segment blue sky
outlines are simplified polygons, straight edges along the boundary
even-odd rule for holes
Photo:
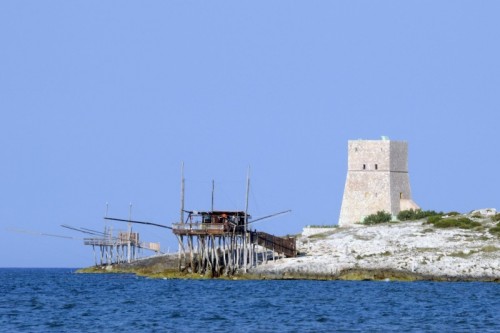
[[[383,135],[409,142],[409,169],[414,200],[425,209],[467,211],[478,208],[500,206],[498,199],[498,118],[500,103],[500,1],[489,1],[20,1],[0,2],[0,136],[2,151],[0,170],[0,267],[81,267],[93,264],[93,252],[78,241],[7,231],[15,229],[82,237],[59,226],[65,224],[102,230],[106,201],[112,216],[127,218],[129,203],[133,203],[132,218],[169,224],[178,220],[181,160],[185,163],[187,209],[209,209],[212,178],[216,184],[216,209],[244,209],[246,169],[251,166],[250,212],[256,217],[291,208],[293,213],[260,223],[258,229],[278,234],[298,233],[307,224],[337,224],[347,167],[347,141],[355,138],[376,139]],[[162,229],[136,227],[144,241],[160,241],[164,250],[176,250],[175,239]]]

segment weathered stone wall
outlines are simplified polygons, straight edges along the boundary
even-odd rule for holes
[[[340,217],[339,226],[349,225],[357,222],[361,222],[366,216],[378,211],[391,211],[390,182],[390,173],[387,171],[372,172],[374,171],[349,171],[347,177]]]
[[[411,199],[411,193],[408,173],[398,172],[391,172],[390,174],[391,208],[390,212],[394,215],[396,215],[400,212],[401,208],[400,203],[401,199]]]
[[[407,142],[397,141],[390,141],[390,171],[395,172],[408,172],[408,147]]]
[[[381,211],[389,212],[395,216],[399,213],[401,205],[401,199],[411,200],[411,193],[409,181],[407,156],[408,151],[406,142],[383,140],[350,140],[348,144],[348,170],[340,216],[339,225],[345,226],[360,222],[368,215]]]
[[[348,143],[348,171],[374,171],[378,170],[383,171],[390,171],[390,141],[374,140],[350,140]]]

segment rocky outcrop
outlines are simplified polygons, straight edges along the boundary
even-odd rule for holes
[[[488,217],[476,219],[482,226],[467,230],[455,228],[440,229],[421,221],[389,223],[371,226],[356,225],[351,227],[333,229],[320,234],[299,237],[298,242],[299,257],[293,258],[286,258],[260,265],[252,269],[251,273],[266,277],[297,277],[301,278],[319,276],[326,278],[367,279],[378,279],[376,272],[385,272],[377,275],[384,279],[396,278],[400,275],[415,279],[421,278],[439,280],[467,280],[500,281],[500,246],[499,237],[487,231],[495,225]]]

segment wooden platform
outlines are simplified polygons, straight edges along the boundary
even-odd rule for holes
[[[230,232],[229,226],[221,223],[177,223],[172,225],[172,230],[174,234],[183,236],[196,235],[223,235]]]

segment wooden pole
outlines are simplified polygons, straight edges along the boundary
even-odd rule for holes
[[[228,264],[227,274],[229,274],[232,270],[233,255],[232,252],[233,251],[232,244],[232,236],[230,233],[227,238]]]
[[[184,167],[184,162],[182,162],[181,165],[181,198],[180,217],[180,223],[184,223],[184,206],[185,188]]]
[[[207,237],[205,238],[204,236],[205,242],[204,257],[205,257],[204,259],[206,267],[205,271],[209,270],[210,269],[211,271],[211,264],[209,254],[209,246],[210,246],[209,242],[209,238]]]
[[[211,210],[213,213],[214,209],[214,199],[215,183],[213,179],[212,182],[212,190],[211,205]]]
[[[200,272],[201,271],[202,259],[202,247],[199,235],[197,238],[197,267],[196,272]]]
[[[131,223],[129,222],[128,225],[128,232],[127,251],[127,262],[130,263],[131,261]],[[129,220],[130,222],[131,221],[132,205],[132,203],[130,203],[129,206]]]
[[[184,249],[183,246],[183,239],[182,235],[180,236],[176,235],[176,237],[178,241],[179,248],[178,249],[178,262],[179,260],[178,267],[179,271],[181,270],[182,260],[182,253]]]
[[[190,258],[190,263],[191,271],[193,272],[194,267],[193,260],[193,237],[194,236],[190,235],[188,237],[188,243]]]
[[[250,167],[248,167],[247,177],[246,196],[245,213],[244,228],[243,251],[243,272],[246,273],[247,271],[247,250],[246,252],[247,246],[247,237],[248,217],[248,207],[249,199],[250,179]]]
[[[219,274],[219,257],[217,247],[217,243],[215,237],[216,236],[212,236],[213,252],[215,259],[215,271],[213,275],[214,276],[218,276]]]
[[[240,237],[236,236],[235,239],[235,247],[236,257],[235,264],[235,268],[238,268],[240,265],[240,250],[238,238]]]
[[[226,236],[225,234],[222,238],[223,257],[224,270],[224,274],[227,274],[228,263],[226,257],[227,252],[226,243]]]

